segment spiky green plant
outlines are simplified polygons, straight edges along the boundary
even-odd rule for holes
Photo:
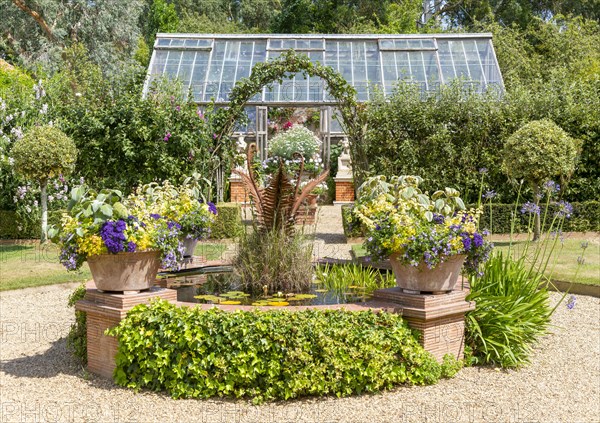
[[[553,310],[550,306],[547,285],[543,285],[543,277],[541,273],[531,271],[524,255],[517,259],[497,251],[486,264],[483,277],[470,277],[471,291],[466,300],[476,301],[476,309],[466,315],[466,343],[472,350],[475,364],[494,364],[503,367],[518,367],[529,363],[532,348],[542,335],[546,333]]]

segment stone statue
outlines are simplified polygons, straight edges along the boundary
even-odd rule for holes
[[[352,167],[350,155],[349,150],[349,142],[347,137],[344,137],[342,141],[341,140],[341,145],[343,149],[342,154],[338,158],[338,170],[336,178],[352,178]]]

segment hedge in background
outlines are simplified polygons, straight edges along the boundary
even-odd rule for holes
[[[241,218],[241,206],[236,203],[219,203],[217,206],[218,214],[216,219],[211,228],[211,238],[214,239],[235,238],[241,234],[243,228]]]
[[[0,210],[0,239],[39,239],[40,235],[40,216],[36,214],[31,214],[28,219],[24,219],[14,211],[6,211]],[[48,225],[59,224],[62,213],[62,211],[50,211],[48,214]]]
[[[110,334],[118,337],[119,347],[116,359],[115,379],[117,384],[133,388],[167,392],[174,398],[207,398],[216,396],[251,397],[256,404],[266,400],[286,399],[310,395],[335,395],[339,397],[385,389],[404,383],[419,385],[436,383],[442,376],[452,376],[458,369],[457,362],[446,358],[442,366],[422,348],[402,318],[398,314],[332,310],[225,312],[215,308],[208,310],[176,306],[159,300],[147,305],[137,305]]]
[[[573,212],[569,218],[565,219],[562,229],[563,232],[575,232],[600,231],[600,202],[596,201],[580,202],[570,203],[573,207]],[[492,233],[511,233],[511,227],[512,217],[515,211],[515,204],[492,204],[492,222],[493,228],[490,228],[490,210],[489,205],[484,205],[483,213],[480,219],[480,227],[483,228],[491,229]],[[522,215],[519,207],[517,210],[517,217],[515,227],[515,232],[522,232],[527,230],[528,220],[528,214]],[[548,214],[547,225],[549,224],[553,215],[558,208],[554,205],[550,205],[548,209]],[[545,206],[540,204],[542,216],[545,210]],[[467,208],[476,207],[474,203],[473,205],[467,205]]]
[[[570,204],[574,207],[570,218],[564,220],[562,232],[587,232],[589,231],[600,232],[600,202],[596,201],[588,201],[586,202],[575,202]],[[511,232],[511,224],[515,208],[515,204],[492,204],[492,222],[493,228],[490,228],[490,208],[486,203],[483,207],[483,213],[480,219],[480,227],[490,229],[495,234],[506,234]],[[364,237],[360,223],[351,213],[352,205],[346,205],[342,207],[342,214],[344,233],[348,238]],[[520,206],[517,209],[517,218],[515,224],[515,233],[527,231],[528,215],[524,215],[520,213]],[[556,206],[550,204],[548,212],[548,217],[552,216],[556,210]],[[466,208],[475,208],[477,204],[469,204]],[[542,205],[542,214],[545,206]]]

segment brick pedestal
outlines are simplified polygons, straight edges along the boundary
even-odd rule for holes
[[[117,325],[135,305],[147,303],[154,298],[161,298],[173,302],[177,301],[177,291],[158,287],[154,287],[146,291],[128,295],[107,293],[88,288],[84,299],[76,302],[76,310],[85,312],[87,317],[87,348],[88,370],[103,377],[112,379],[115,366],[115,359],[118,343],[116,338],[104,334],[105,330]]]
[[[410,327],[421,332],[420,344],[440,362],[446,354],[450,354],[457,359],[463,359],[464,343],[464,319],[465,313],[475,308],[475,303],[466,301],[465,298],[470,291],[460,289],[460,285],[457,285],[457,289],[445,294],[436,295],[412,294],[403,293],[399,287],[378,290],[374,291],[374,300],[389,303],[398,304],[402,310],[402,314]]]
[[[250,201],[248,193],[243,183],[241,178],[236,175],[232,175],[230,179],[230,192],[231,202],[238,203],[246,204]]]
[[[334,178],[336,191],[335,198],[335,203],[350,203],[354,202],[355,198],[354,191],[354,184],[352,179],[344,178],[338,178]]]

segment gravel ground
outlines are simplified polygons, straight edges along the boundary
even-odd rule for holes
[[[173,400],[165,395],[145,392],[135,393],[89,374],[76,364],[65,349],[65,338],[74,313],[66,307],[67,297],[76,285],[70,284],[1,292],[0,297],[0,395],[1,399],[0,422],[40,421],[59,422],[84,421],[115,422],[377,422],[600,422],[600,350],[600,299],[580,296],[573,311],[561,303],[554,316],[552,333],[544,338],[536,350],[531,365],[519,371],[502,371],[491,368],[465,368],[454,378],[428,387],[401,387],[385,393],[338,399],[332,398],[310,399],[254,406],[245,401],[210,400]],[[561,295],[551,292],[552,301],[557,301]]]

